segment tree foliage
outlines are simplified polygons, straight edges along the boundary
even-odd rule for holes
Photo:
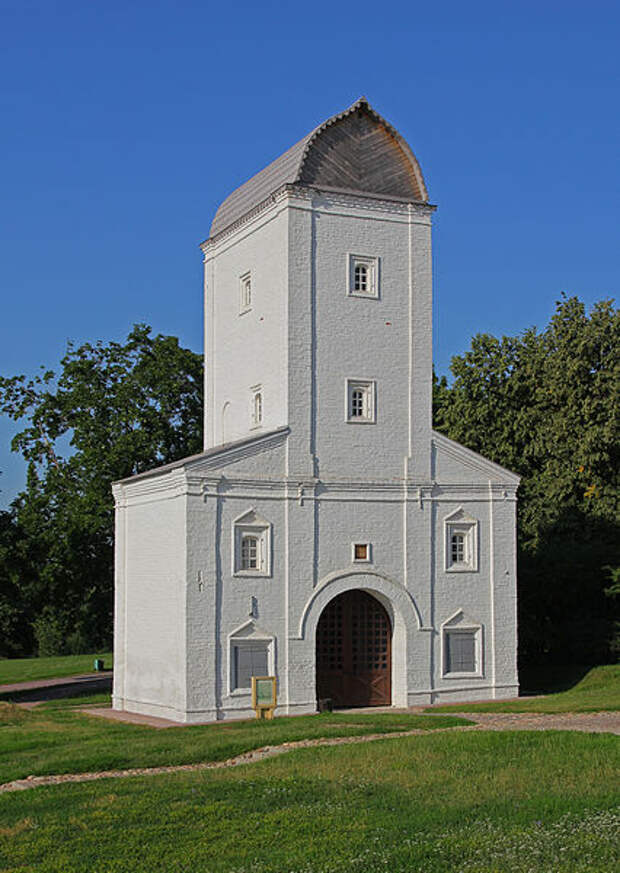
[[[616,563],[620,529],[618,505],[618,447],[620,315],[609,300],[596,304],[589,315],[577,297],[561,299],[548,326],[541,333],[533,328],[516,337],[496,338],[485,334],[474,337],[469,352],[452,359],[453,386],[436,384],[435,401],[435,426],[454,439],[522,475],[518,511],[520,652],[524,663],[566,659],[588,661],[605,659],[610,641],[610,601],[605,595],[607,566]]]
[[[618,601],[618,446],[620,317],[610,301],[600,302],[588,313],[575,297],[561,299],[548,326],[540,332],[533,328],[516,337],[475,336],[467,353],[452,360],[453,382],[434,380],[434,425],[454,439],[522,475],[518,513],[520,658],[523,666],[552,661],[595,662],[620,649],[612,612]],[[202,360],[172,337],[152,336],[149,327],[137,325],[124,343],[70,345],[58,375],[43,369],[37,378],[0,378],[0,411],[25,424],[12,443],[28,462],[27,486],[7,512],[0,512],[0,655],[23,655],[60,647],[73,652],[109,644],[112,625],[113,549],[112,482],[201,450]]]
[[[13,632],[4,638],[4,654],[28,653],[44,640],[48,650],[54,638],[64,639],[67,650],[80,650],[110,642],[112,622],[113,552],[113,505],[111,482],[201,450],[202,422],[202,358],[179,345],[176,337],[152,336],[149,326],[136,325],[124,343],[69,345],[58,375],[47,369],[31,380],[23,376],[0,378],[0,411],[27,424],[13,439],[12,449],[21,453],[29,464],[26,488],[0,520],[0,624]]]

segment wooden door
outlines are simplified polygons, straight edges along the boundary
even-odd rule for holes
[[[391,626],[386,610],[374,597],[361,590],[351,590],[337,596],[326,606],[320,618],[316,635],[316,678],[318,699],[331,698],[335,706],[362,706],[389,705],[391,701]]]

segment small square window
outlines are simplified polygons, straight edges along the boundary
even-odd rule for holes
[[[346,421],[356,423],[375,423],[375,381],[347,380],[346,387]]]
[[[378,258],[354,255],[349,255],[348,268],[348,295],[370,298],[378,298],[379,294],[379,262]]]
[[[370,562],[371,558],[371,548],[369,543],[353,543],[352,550],[353,562]]]
[[[249,272],[240,278],[240,315],[248,311],[252,308],[252,281],[251,274]]]

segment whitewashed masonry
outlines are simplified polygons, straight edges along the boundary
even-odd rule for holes
[[[205,444],[203,453],[116,483],[115,708],[193,722],[250,716],[250,676],[271,673],[278,677],[278,714],[314,712],[322,689],[342,705],[384,702],[397,706],[517,695],[515,523],[517,476],[431,430],[432,346],[431,207],[419,164],[401,136],[362,99],[327,121],[234,193],[220,206],[203,249],[205,273]],[[358,630],[362,613],[371,630]]]

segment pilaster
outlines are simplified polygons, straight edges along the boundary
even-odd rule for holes
[[[409,453],[406,476],[421,482],[430,482],[431,474],[432,367],[432,274],[430,209],[421,210],[411,204],[409,208],[409,397]]]
[[[287,442],[287,458],[286,473],[293,478],[310,478],[315,475],[316,459],[316,411],[317,407],[316,362],[316,276],[315,261],[317,216],[314,210],[289,208],[288,245],[288,423],[291,432]]]
[[[220,683],[222,670],[221,615],[222,580],[221,527],[221,500],[218,494],[219,478],[188,477],[187,510],[186,625],[186,641],[187,712],[201,712],[201,720],[215,719],[221,699]]]

